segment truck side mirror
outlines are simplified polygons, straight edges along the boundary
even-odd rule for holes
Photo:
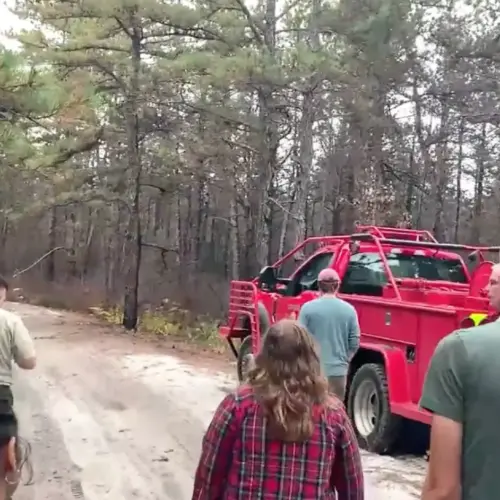
[[[481,260],[478,251],[473,251],[467,255],[467,265],[469,272],[472,272],[479,264]]]
[[[476,251],[472,251],[474,252],[469,253],[467,257],[467,260],[472,263],[475,263],[478,259],[478,252]]]
[[[260,272],[258,277],[258,281],[259,287],[266,286],[270,289],[273,289],[277,282],[277,276],[276,269],[272,266],[265,266]]]

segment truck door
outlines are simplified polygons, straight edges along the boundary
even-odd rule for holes
[[[301,306],[306,302],[315,298],[319,295],[317,278],[321,270],[330,266],[334,255],[334,251],[326,251],[314,255],[300,267],[296,271],[292,276],[285,296],[280,296],[276,299],[275,310],[275,322],[285,318],[297,319],[298,315]]]

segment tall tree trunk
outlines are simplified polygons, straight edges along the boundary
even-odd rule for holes
[[[471,233],[471,243],[476,244],[480,243],[481,231],[481,217],[483,209],[484,185],[486,166],[487,157],[486,140],[487,124],[483,123],[481,126],[481,132],[476,149],[477,153],[475,183],[473,207]]]
[[[142,166],[139,147],[139,128],[138,105],[140,68],[141,62],[141,28],[138,21],[136,12],[130,11],[131,24],[131,75],[129,85],[129,90],[126,103],[126,115],[128,170],[133,178],[133,199],[131,207],[129,225],[126,235],[126,249],[125,257],[128,261],[125,285],[123,313],[123,326],[129,330],[136,329],[138,321],[138,306],[139,282],[142,251],[142,233],[140,213]]]
[[[57,247],[57,224],[58,220],[57,215],[57,206],[52,206],[50,213],[49,238],[49,251]],[[47,258],[46,273],[46,280],[50,282],[54,282],[56,278],[56,252],[52,252]]]
[[[454,239],[455,243],[459,243],[460,239],[460,218],[462,206],[462,179],[463,153],[464,131],[464,121],[462,118],[460,121],[458,136],[458,155],[457,162],[456,185],[456,203],[455,220]]]
[[[239,233],[238,226],[237,207],[235,199],[232,193],[230,201],[230,218],[229,216],[230,227],[229,231],[230,235],[230,242],[229,240],[230,248],[231,264],[230,268],[231,278],[233,280],[239,280],[239,269],[240,265],[239,260],[239,239],[238,235]]]
[[[438,135],[439,141],[436,147],[435,185],[435,208],[433,232],[439,242],[448,240],[447,227],[444,219],[445,205],[444,206],[446,191],[449,179],[448,170],[448,145],[447,132],[449,117],[449,113],[450,109],[447,100],[443,100],[442,105],[439,130]]]

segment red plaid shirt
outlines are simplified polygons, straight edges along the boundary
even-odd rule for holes
[[[301,443],[290,443],[269,439],[266,434],[265,420],[262,410],[248,386],[243,386],[234,394],[228,395],[218,407],[203,440],[201,457],[196,473],[192,500],[364,500],[364,482],[359,449],[351,425],[344,409],[340,403],[317,411],[315,415],[316,424],[313,436],[308,441]]]

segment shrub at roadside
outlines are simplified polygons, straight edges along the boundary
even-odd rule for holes
[[[88,286],[82,287],[80,283],[63,284],[29,281],[13,280],[12,287],[9,296],[9,300],[62,310],[69,310],[81,312],[90,312],[101,320],[114,325],[120,326],[122,322],[122,315],[121,308],[117,306],[105,305],[95,306],[95,304],[105,304],[104,296],[99,291]],[[150,334],[160,338],[166,338],[179,340],[201,345],[215,352],[228,352],[227,344],[219,338],[217,322],[209,316],[196,314],[165,298],[160,307],[143,307],[139,323],[139,333]]]
[[[195,315],[176,304],[165,300],[163,306],[158,308],[145,310],[140,317],[138,330],[143,333],[152,334],[160,338],[168,337],[204,345],[218,352],[226,352],[226,345],[220,338],[218,332],[218,326],[216,321],[206,316]],[[121,325],[122,319],[122,312],[120,307],[90,307],[91,312],[100,319],[110,324]]]

